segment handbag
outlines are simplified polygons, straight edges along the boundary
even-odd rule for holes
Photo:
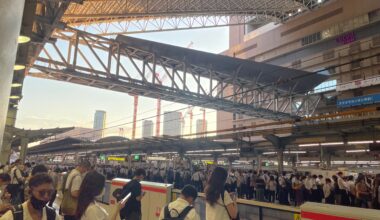
[[[80,175],[75,175],[71,180],[68,189],[64,189],[63,191],[64,191],[62,200],[60,210],[64,215],[75,215],[78,203],[78,200],[71,195],[71,191],[73,180]]]
[[[224,192],[221,192],[221,196],[223,204],[223,205],[225,208],[227,212],[230,219],[233,220],[240,220],[240,216],[238,212],[236,218],[232,218],[224,202]]]

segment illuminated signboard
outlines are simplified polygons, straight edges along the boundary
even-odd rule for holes
[[[125,161],[125,158],[123,157],[118,157],[110,156],[106,159],[108,159],[108,161]]]
[[[139,161],[141,160],[141,156],[139,155],[133,155],[133,161],[136,161],[134,162]]]
[[[340,44],[348,44],[353,42],[356,41],[356,37],[354,32],[351,32],[347,33],[338,37],[337,39],[336,37],[336,42]]]

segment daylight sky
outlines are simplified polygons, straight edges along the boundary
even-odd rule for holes
[[[71,126],[92,128],[94,114],[96,110],[103,110],[107,112],[107,120],[106,127],[113,127],[105,130],[106,136],[115,135],[119,135],[119,128],[124,128],[128,137],[132,126],[133,102],[133,97],[126,94],[68,83],[30,77],[26,77],[23,90],[23,98],[19,104],[16,126],[20,128],[35,129]],[[229,44],[228,27],[168,32],[138,34],[132,36],[154,41],[185,47],[186,47],[193,41],[192,49],[215,53],[219,53],[227,49]],[[156,116],[156,101],[150,98],[140,97],[139,102],[138,120],[143,118]],[[186,105],[178,104],[162,101],[162,113],[165,111],[171,111],[186,107]],[[215,130],[216,126],[216,116],[215,112],[211,110],[207,110],[208,130]],[[195,121],[202,118],[202,113],[198,108],[194,108],[193,132],[195,132]],[[137,137],[141,136],[141,121],[137,123]],[[188,117],[185,126],[185,134],[189,131]],[[155,117],[149,120],[155,121]],[[186,109],[181,111],[185,113]]]

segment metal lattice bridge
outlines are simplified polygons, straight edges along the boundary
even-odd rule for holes
[[[63,81],[136,95],[158,98],[165,100],[275,120],[312,115],[321,100],[322,95],[309,92],[316,86],[325,80],[325,76],[307,72],[187,49],[124,36],[125,34],[248,24],[263,24],[271,22],[281,23],[321,5],[317,0],[174,0],[43,0],[34,2],[36,16],[29,29],[33,34],[33,42],[24,54],[28,65],[27,74],[31,76]],[[160,81],[162,77],[168,78],[165,82]]]

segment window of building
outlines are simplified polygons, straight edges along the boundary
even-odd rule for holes
[[[361,62],[359,61],[353,61],[351,64],[351,70],[361,68]]]
[[[236,120],[236,113],[233,113],[233,120]]]
[[[318,41],[322,39],[321,34],[321,32],[318,32],[307,36],[303,38],[302,38],[301,42],[303,47],[304,46],[310,44],[311,44]]]
[[[363,91],[361,90],[353,90],[353,94],[355,98],[356,97],[363,96]]]
[[[324,61],[327,60],[333,59],[335,56],[335,51],[333,50],[329,50],[331,51],[327,51],[323,53],[323,59]]]
[[[360,52],[361,48],[361,46],[360,41],[356,41],[358,42],[355,42],[351,44],[349,49],[349,53],[352,54]]]
[[[380,35],[376,36],[375,35],[372,39],[372,43],[373,47],[376,47],[380,46]]]
[[[353,79],[351,80],[355,80],[362,79],[362,75],[360,73],[358,74],[352,74],[351,78]]]
[[[377,10],[369,12],[368,15],[369,19],[369,23],[370,21],[371,23],[376,21],[379,20],[380,20],[380,9],[377,9]]]
[[[297,60],[293,62],[292,63],[291,67],[295,69],[297,69],[301,68],[301,60]]]

